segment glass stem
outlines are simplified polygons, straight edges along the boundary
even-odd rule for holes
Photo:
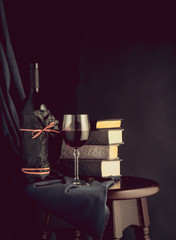
[[[74,157],[74,177],[75,175],[74,180],[75,182],[79,182],[80,181],[79,178],[79,157],[80,153],[78,148],[75,148],[73,153]]]

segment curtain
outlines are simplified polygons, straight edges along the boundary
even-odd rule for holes
[[[13,224],[13,214],[15,206],[15,198],[18,194],[18,189],[20,165],[20,140],[19,136],[20,120],[20,113],[22,105],[25,95],[19,71],[12,47],[8,30],[7,22],[4,10],[3,0],[0,0],[0,164],[1,168],[0,179],[1,188],[0,195],[0,209],[2,222],[1,225],[2,239],[11,239],[12,234],[10,230]]]

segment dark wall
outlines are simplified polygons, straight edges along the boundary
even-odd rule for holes
[[[81,82],[78,89],[79,103],[80,110],[88,112],[93,119],[110,118],[118,117],[124,119],[123,126],[125,130],[124,135],[125,144],[120,149],[120,154],[123,160],[122,167],[122,174],[150,178],[157,180],[160,183],[161,189],[160,193],[154,196],[149,199],[149,206],[151,222],[151,239],[164,239],[168,236],[174,240],[175,234],[174,227],[176,222],[175,217],[176,210],[174,200],[176,193],[175,189],[176,177],[175,173],[176,169],[175,159],[176,153],[175,147],[176,137],[176,114],[175,110],[176,98],[176,30],[174,24],[174,19],[171,11],[169,16],[163,8],[163,13],[153,12],[143,12],[143,16],[137,11],[127,12],[124,16],[124,12],[118,15],[113,11],[107,15],[101,14],[101,20],[96,21],[98,26],[92,25],[86,33],[81,49]]]
[[[48,5],[48,1],[25,1],[19,0],[13,1],[8,0],[4,1],[10,34],[12,43],[16,56],[17,61],[19,66],[22,79],[27,95],[29,84],[29,68],[28,66],[30,62],[38,62],[40,70],[40,89],[48,106],[55,114],[60,116],[62,112],[67,110],[74,95],[74,91],[79,80],[79,69],[80,45],[82,34],[80,29],[82,28],[81,15],[78,8],[72,3],[67,4],[56,1],[52,1],[52,3]]]
[[[123,160],[122,169],[122,174],[151,178],[157,180],[161,186],[161,192],[156,196],[152,197],[150,201],[151,233],[152,238],[164,239],[166,235],[174,237],[175,233],[171,229],[171,225],[175,223],[175,217],[174,213],[175,209],[173,199],[175,195],[175,188],[174,184],[176,179],[175,174],[176,167],[175,162],[175,157],[176,153],[175,148],[176,133],[175,122],[176,112],[175,114],[176,88],[175,82],[176,74],[175,68],[176,64],[175,44],[171,43],[154,44],[147,39],[134,39],[124,44],[123,37],[117,38],[117,43],[113,44],[113,40],[101,33],[94,37],[99,39],[100,44],[90,41],[88,46],[93,45],[91,53],[84,64],[84,56],[82,62],[82,87],[79,88],[83,91],[80,97],[80,108],[89,113],[92,118],[111,118],[116,117],[123,118],[124,136],[125,145],[120,147],[120,154]],[[109,48],[107,53],[105,48],[108,40]],[[97,61],[92,63],[92,59]]]
[[[72,4],[61,4],[57,5],[55,1],[49,5],[43,1],[36,1],[39,3],[17,1],[20,5],[7,1],[6,6],[10,34],[25,87],[27,86],[27,65],[29,61],[39,61],[42,90],[52,111],[59,116],[65,111],[73,109],[73,100],[77,95],[79,111],[89,113],[91,119],[110,118],[123,118],[124,136],[125,145],[121,146],[120,153],[123,160],[122,167],[122,174],[151,178],[159,182],[161,187],[161,192],[149,199],[149,207],[151,223],[151,239],[175,239],[176,235],[175,231],[176,215],[175,200],[176,166],[175,162],[176,150],[175,146],[176,138],[176,112],[175,108],[176,98],[176,38],[175,19],[171,6],[151,5],[138,6],[136,5],[120,6],[85,5],[79,6],[80,2]]]

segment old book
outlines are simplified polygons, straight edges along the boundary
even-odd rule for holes
[[[117,144],[122,144],[123,142],[123,134],[124,129],[120,128],[122,129],[110,129],[92,130],[90,131],[89,138],[86,143],[86,145],[100,145]]]
[[[110,159],[108,160],[117,159],[118,157],[118,145],[83,145],[83,146],[79,148],[80,155],[79,158],[86,159]],[[62,147],[61,154],[61,158],[72,159],[73,157],[73,152],[74,148],[69,146],[70,145],[65,145]]]
[[[100,129],[119,128],[121,127],[121,124],[123,119],[105,119],[107,120],[102,120],[92,121],[90,122],[91,126],[92,131],[93,130]]]
[[[121,176],[120,164],[122,160],[120,159],[113,160],[95,159],[80,159],[79,162],[79,176],[82,177],[99,177],[106,178],[110,177]],[[74,159],[60,159],[59,166],[59,171],[64,175],[73,177],[74,175]]]

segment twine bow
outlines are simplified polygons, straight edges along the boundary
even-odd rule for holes
[[[55,124],[56,123],[52,122],[50,124],[43,129],[20,129],[20,131],[28,131],[32,132],[33,139],[37,137],[43,132],[45,131],[46,132],[51,132],[60,133],[60,131],[54,130],[49,128],[52,128]]]

